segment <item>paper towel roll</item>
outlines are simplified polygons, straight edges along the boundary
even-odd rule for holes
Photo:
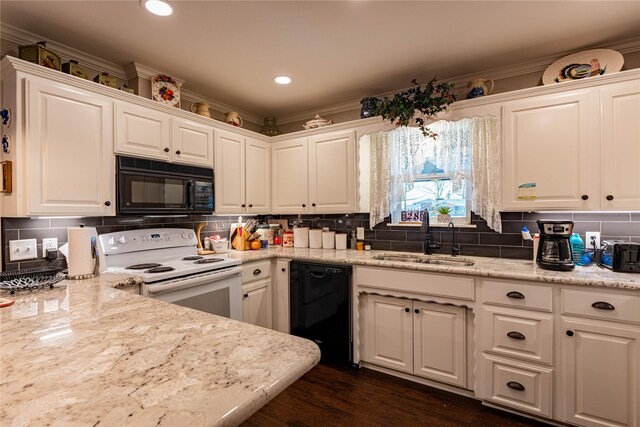
[[[309,245],[309,227],[298,227],[293,229],[294,235],[294,247],[299,248],[307,248]]]
[[[96,260],[92,248],[92,237],[97,243],[97,232],[95,228],[91,227],[70,227],[68,230],[68,242],[69,246],[67,262],[68,266],[68,275],[72,278],[78,276],[91,275],[94,273]]]

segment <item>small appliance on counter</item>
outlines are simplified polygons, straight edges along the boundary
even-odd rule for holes
[[[618,240],[609,240],[603,242],[600,259],[602,265],[610,269],[615,272],[625,272],[640,273],[640,243]]]
[[[569,240],[573,231],[574,222],[570,220],[546,220],[542,219],[537,221],[540,235],[540,240],[536,260],[536,264],[544,269],[563,271],[569,271],[575,268],[572,258],[572,253]]]

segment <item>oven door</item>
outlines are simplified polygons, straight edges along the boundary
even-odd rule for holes
[[[171,279],[164,282],[148,284],[143,284],[143,295],[156,299],[217,315],[237,320],[242,321],[242,306],[241,267],[233,267],[216,271],[175,279]]]

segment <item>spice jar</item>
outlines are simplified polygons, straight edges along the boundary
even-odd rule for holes
[[[294,247],[294,235],[293,231],[287,231],[284,233],[283,240],[283,246],[286,247]]]

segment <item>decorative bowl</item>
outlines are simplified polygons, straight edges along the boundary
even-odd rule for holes
[[[305,124],[303,126],[305,130],[314,129],[334,124],[333,123],[333,121],[324,119],[319,116],[319,114],[316,114],[316,116]]]

